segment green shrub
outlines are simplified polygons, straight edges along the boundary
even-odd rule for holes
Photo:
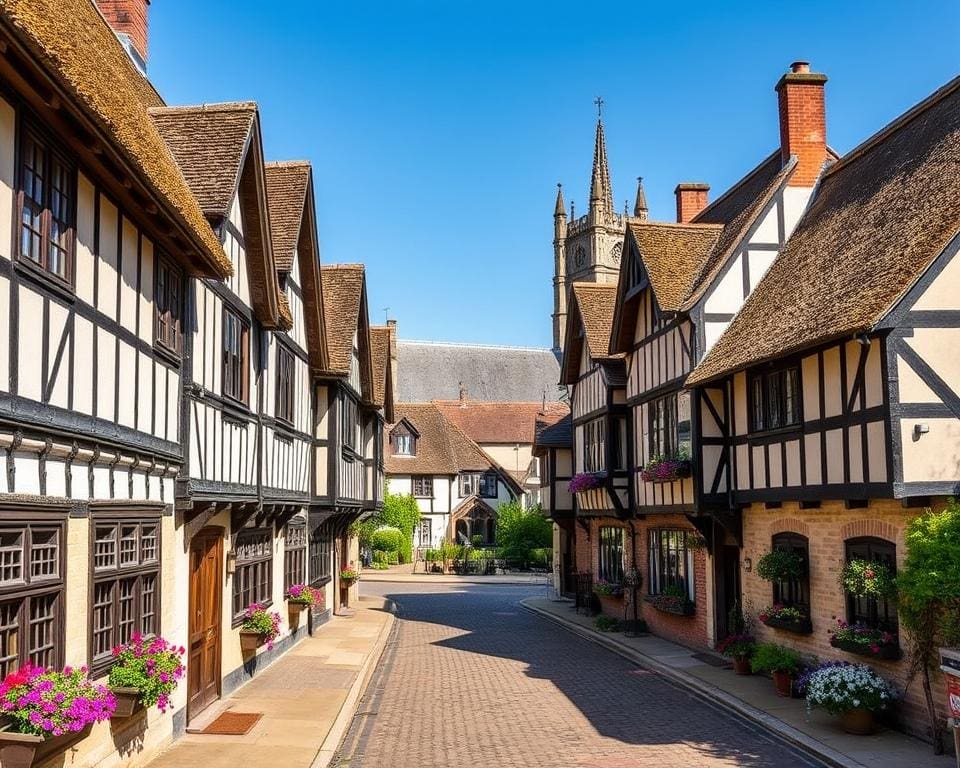
[[[388,490],[384,497],[384,508],[378,516],[381,523],[395,528],[401,531],[402,535],[399,546],[395,549],[399,554],[400,562],[408,563],[412,561],[413,537],[416,528],[420,521],[421,515],[417,500],[411,495],[390,494]]]
[[[382,550],[374,550],[372,554],[372,562],[375,564],[387,564],[387,555],[388,553]]]
[[[621,623],[618,619],[604,615],[600,615],[595,620],[595,627],[602,632],[616,632],[621,630]]]
[[[370,568],[377,570],[387,570],[390,566],[385,562],[373,562]]]
[[[509,559],[527,560],[531,550],[551,547],[553,538],[552,522],[544,517],[539,506],[524,510],[519,502],[515,501],[499,505],[496,532],[496,541],[502,557]]]
[[[395,551],[391,551],[386,553],[387,557],[387,564],[392,565],[398,565],[400,562],[399,553]]]
[[[536,548],[530,550],[528,554],[528,564],[534,567],[550,567],[552,563],[552,548]]]
[[[800,670],[802,663],[801,655],[792,649],[773,643],[764,643],[756,646],[750,663],[753,672],[781,672],[795,675]]]
[[[403,534],[399,529],[391,527],[382,527],[373,532],[370,545],[374,551],[380,550],[386,552],[398,552],[400,548]]]
[[[424,558],[426,562],[433,562],[439,560],[439,552],[435,549],[426,549],[424,552]]]

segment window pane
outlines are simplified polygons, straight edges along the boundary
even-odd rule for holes
[[[5,676],[19,666],[19,651],[20,647],[19,636],[19,615],[23,600],[14,600],[0,603],[0,675]]]
[[[55,644],[58,593],[39,596],[35,596],[30,599],[29,660],[33,665],[44,667],[52,666],[55,661],[56,642]]]
[[[17,583],[23,581],[23,558],[24,536],[23,531],[2,531],[0,535],[0,583]]]
[[[40,580],[57,578],[59,574],[59,529],[50,530],[36,529],[32,531],[30,556],[31,568],[31,580]]]
[[[99,570],[113,568],[117,566],[117,544],[116,540],[117,532],[117,525],[96,526],[94,549],[94,569]]]
[[[113,598],[115,582],[111,581],[95,584],[94,589],[92,617],[93,635],[93,658],[108,655],[113,647],[112,636],[114,622],[113,609]]]

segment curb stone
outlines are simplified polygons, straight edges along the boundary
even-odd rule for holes
[[[396,603],[388,598],[383,598],[386,608],[390,616],[381,629],[373,649],[361,667],[338,713],[312,763],[310,768],[328,768],[347,733],[358,708],[359,701],[364,694],[374,671],[384,651],[398,612]]]
[[[598,634],[582,626],[521,600],[520,604],[527,610],[558,625],[639,665],[657,672],[709,704],[730,710],[790,744],[809,756],[821,761],[832,768],[869,768],[773,716],[710,684],[682,671],[669,666],[612,638]]]

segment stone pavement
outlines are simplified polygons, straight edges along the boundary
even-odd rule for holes
[[[532,595],[547,595],[548,588],[499,586],[361,583],[365,595],[375,590],[398,603],[398,622],[334,764],[338,768],[438,768],[456,765],[473,765],[491,768],[715,768],[726,765],[747,768],[797,768],[823,765],[751,724],[671,683],[665,676],[643,668],[525,610],[519,600]]]
[[[245,736],[221,736],[186,734],[150,764],[148,768],[236,768],[240,766],[276,766],[280,768],[323,768],[328,764],[352,717],[356,703],[379,658],[393,624],[393,617],[384,598],[362,597],[351,616],[335,616],[312,636],[305,638],[251,681],[234,692],[223,704],[225,709],[263,713],[263,718]]]
[[[631,639],[620,633],[601,633],[595,630],[592,618],[576,613],[571,601],[542,596],[523,600],[524,607],[561,623],[581,636],[588,637],[650,669],[661,672],[680,684],[726,706],[764,727],[769,728],[807,751],[817,753],[828,764],[850,768],[954,768],[954,757],[934,756],[930,745],[893,730],[882,730],[870,736],[856,736],[844,733],[839,727],[836,719],[821,711],[808,712],[803,701],[776,696],[769,680],[760,676],[735,676],[731,670],[710,665],[695,657],[692,650],[653,635]]]

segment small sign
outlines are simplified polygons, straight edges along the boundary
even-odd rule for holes
[[[948,707],[950,716],[956,719],[960,719],[960,677],[950,674],[946,674]]]

